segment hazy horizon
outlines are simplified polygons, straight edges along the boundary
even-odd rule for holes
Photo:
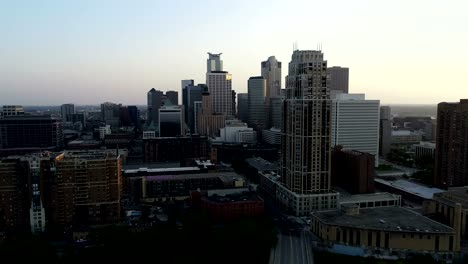
[[[460,1],[441,2],[437,1],[398,1],[387,2],[365,1],[244,1],[229,2],[208,0],[204,1],[79,1],[9,1],[0,3],[0,89],[2,93],[0,104],[41,105],[58,105],[70,102],[80,105],[93,105],[108,101],[128,105],[145,105],[147,91],[152,89],[180,91],[180,80],[193,78],[196,83],[205,83],[207,52],[223,52],[224,69],[233,75],[233,89],[238,93],[246,92],[248,77],[260,75],[260,63],[273,55],[283,63],[283,85],[295,41],[300,49],[316,49],[319,42],[329,66],[350,67],[350,93],[365,93],[367,99],[380,99],[382,105],[395,104],[417,104],[432,105],[443,101],[454,102],[467,97],[468,80],[464,77],[468,64],[468,36],[466,27],[468,2]]]

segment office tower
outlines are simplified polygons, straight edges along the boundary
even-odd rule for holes
[[[240,121],[241,120],[234,119],[232,120],[226,120],[225,127],[220,129],[220,139],[222,142],[233,143],[233,142],[240,143],[255,143],[257,138],[257,133],[251,128],[247,127],[247,124]]]
[[[61,115],[63,122],[72,122],[69,119],[69,115],[75,113],[75,105],[73,104],[62,104],[61,107]]]
[[[19,105],[4,105],[2,108],[2,116],[6,117],[7,116],[11,116],[24,115],[25,112],[24,111],[23,107]]]
[[[199,126],[199,119],[202,113],[202,101],[194,101],[194,111],[193,116],[194,114],[193,122],[194,132],[195,134],[199,134],[198,128]]]
[[[272,97],[271,99],[270,97],[269,115],[268,115],[270,120],[268,125],[272,128],[281,128],[282,120],[282,108],[284,97]]]
[[[390,151],[391,145],[392,132],[391,115],[391,111],[390,106],[381,106],[380,109],[380,119],[379,140],[379,155],[385,158]]]
[[[11,155],[22,154],[34,151],[45,150],[53,151],[63,149],[63,128],[61,119],[48,115],[19,115],[15,116],[7,116],[0,120],[0,154],[5,155]]]
[[[284,114],[282,131],[283,135],[282,141],[281,180],[286,189],[282,191],[288,198],[282,201],[295,215],[307,215],[313,210],[327,209],[336,207],[338,194],[330,191],[331,133],[331,101],[327,87],[326,76],[327,63],[323,58],[322,51],[304,50],[306,51],[294,50],[289,67],[289,73],[286,79],[286,96],[283,109]]]
[[[18,158],[8,158],[4,159],[0,159],[0,232],[4,232],[7,235],[20,231],[24,231],[28,230],[29,216],[28,198],[29,194],[27,190],[27,179],[25,176],[25,171]]]
[[[261,75],[266,81],[266,97],[268,102],[270,98],[280,96],[281,84],[282,77],[281,72],[282,64],[274,56],[270,56],[267,60],[261,63]]]
[[[233,89],[231,92],[231,97],[232,101],[231,106],[232,104],[232,116],[236,116],[237,115],[236,98],[236,93]]]
[[[328,88],[332,91],[330,92],[336,91],[344,93],[349,93],[349,68],[340,67],[338,66],[334,66],[336,67],[331,67],[327,68],[327,82]]]
[[[159,108],[159,133],[160,137],[167,137],[184,136],[185,134],[184,117],[184,111],[183,106],[175,105],[169,106],[163,106]]]
[[[56,198],[54,216],[54,223],[67,229],[72,227],[76,228],[82,226],[117,223],[120,221],[120,201],[121,185],[122,181],[121,176],[121,163],[120,156],[114,151],[68,151],[56,156],[54,161],[56,173]]]
[[[85,115],[84,113],[72,113],[67,115],[67,122],[69,122],[74,125],[78,123],[80,127],[84,128],[86,124]],[[63,122],[63,119],[62,120]]]
[[[151,124],[156,125],[159,123],[158,116],[159,118],[159,109],[162,103],[163,92],[152,88],[147,94],[147,107],[148,105],[147,112],[147,117],[146,126],[150,126]]]
[[[332,186],[338,186],[353,194],[357,194],[374,193],[375,191],[374,181],[375,177],[375,156],[371,154],[363,152],[351,150],[343,150],[342,146],[336,146],[332,151],[331,174],[331,182]]]
[[[135,127],[139,127],[140,113],[140,112],[137,106],[128,106],[127,108],[131,124]]]
[[[265,108],[266,92],[267,88],[266,85],[266,81],[261,75],[256,77],[250,77],[248,81],[248,122],[249,126],[254,128],[257,131],[259,131],[265,127],[266,120],[265,113]]]
[[[166,91],[165,96],[169,99],[173,106],[174,105],[178,105],[178,92],[176,91]]]
[[[241,93],[237,94],[237,107],[238,119],[246,123],[248,122],[248,115],[249,117],[248,110],[248,93]]]
[[[191,85],[193,86],[194,84],[194,80],[192,79],[189,79],[185,80],[181,80],[181,91],[183,91],[186,86]]]
[[[197,133],[203,136],[216,137],[219,133],[219,129],[225,126],[226,115],[218,113],[214,113],[211,100],[211,96],[209,92],[203,92],[202,97],[201,112],[198,116],[198,122]]]
[[[106,123],[105,124],[109,125],[114,129],[118,129],[120,126],[120,111],[121,105],[115,104],[110,102],[106,102],[102,104],[101,105],[101,115],[102,121]]]
[[[366,100],[364,94],[354,94],[338,93],[332,101],[332,147],[339,145],[345,150],[351,150],[368,153],[375,156],[376,165],[378,165],[379,131],[379,110],[380,104],[379,100]]]
[[[194,85],[193,82],[183,87],[182,92],[182,102],[184,107],[185,113],[185,122],[190,130],[191,133],[195,133],[196,129],[195,120],[197,116],[195,112],[195,102],[201,102],[202,98],[202,93],[207,90],[206,85],[202,84]]]
[[[436,141],[435,184],[440,187],[445,188],[463,186],[468,185],[468,99],[461,99],[459,103],[449,103],[443,102],[438,104]]]
[[[205,159],[209,157],[210,153],[210,142],[207,136],[186,136],[182,137],[177,137],[153,138],[143,139],[143,159],[145,163],[166,162],[180,162],[180,166],[187,166],[190,159]]]
[[[213,54],[208,52],[209,57],[207,60],[207,73],[213,72],[216,71],[223,71],[223,62],[220,57],[222,53],[217,54]]]
[[[222,71],[222,61],[220,61],[220,54],[214,54],[209,53],[208,66],[208,70],[206,76],[206,84],[210,93],[213,106],[213,112],[223,114],[229,116],[233,116],[232,107],[232,76],[226,71]]]

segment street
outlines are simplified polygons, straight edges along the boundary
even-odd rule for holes
[[[313,255],[311,241],[311,237],[306,230],[297,231],[283,232],[278,235],[278,242],[276,248],[272,249],[272,253],[270,259],[270,264],[282,264],[291,263],[306,264],[313,263]]]

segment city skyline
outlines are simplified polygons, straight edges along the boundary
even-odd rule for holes
[[[180,80],[194,79],[196,83],[204,83],[207,52],[222,53],[225,68],[232,74],[232,89],[239,93],[246,93],[248,77],[260,75],[260,63],[272,55],[282,62],[289,62],[296,41],[300,50],[314,50],[320,45],[330,65],[350,68],[350,93],[366,93],[368,98],[381,100],[382,104],[436,104],[442,101],[457,102],[468,82],[463,76],[468,64],[468,53],[463,49],[468,43],[465,26],[468,19],[463,13],[467,3],[456,1],[449,5],[434,1],[375,3],[371,1],[346,2],[270,1],[228,3],[209,1],[199,3],[184,1],[165,3],[154,1],[142,1],[138,4],[122,1],[82,2],[28,1],[28,9],[23,2],[0,3],[0,32],[3,40],[0,46],[0,89],[2,93],[0,105],[14,104],[25,105],[98,104],[109,101],[126,104],[145,104],[145,93],[152,88],[163,91],[175,90],[180,92]],[[323,26],[315,27],[315,21],[321,21]],[[284,83],[286,70],[281,76]],[[311,12],[318,9],[324,12]]]

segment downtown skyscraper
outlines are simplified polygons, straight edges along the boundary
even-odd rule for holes
[[[327,63],[324,59],[322,51],[308,50],[294,50],[289,67],[289,72],[286,78],[286,96],[283,107],[281,178],[282,185],[288,190],[285,194],[287,201],[283,201],[295,215],[307,215],[311,211],[336,207],[338,195],[330,191],[331,145],[331,107],[330,92],[327,86]]]
[[[277,101],[281,94],[282,64],[281,62],[277,60],[275,56],[271,56],[265,61],[261,62],[261,75],[266,81],[265,109],[266,118],[266,122],[265,124],[267,128],[272,127],[274,122],[272,119],[272,111],[271,106],[273,100]]]
[[[233,116],[232,105],[232,76],[227,71],[223,71],[223,63],[220,57],[222,53],[218,54],[214,54],[208,53],[209,55],[207,62],[206,84],[212,99],[213,112],[220,114],[223,114],[227,116]]]

